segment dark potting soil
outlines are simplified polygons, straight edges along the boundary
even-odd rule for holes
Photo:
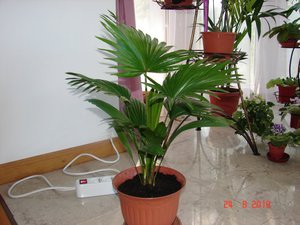
[[[138,175],[137,175],[132,179],[127,180],[118,187],[118,190],[123,193],[132,196],[148,198],[155,197],[159,197],[167,195],[174,193],[180,189],[181,187],[181,183],[177,180],[175,175],[167,175],[160,173],[158,173],[156,177],[156,183],[155,187],[148,185],[145,186],[141,184],[140,180]]]

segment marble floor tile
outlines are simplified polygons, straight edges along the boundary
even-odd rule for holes
[[[187,182],[181,197],[178,215],[183,225],[300,225],[300,148],[287,147],[287,152],[291,157],[288,162],[279,164],[270,161],[266,158],[267,148],[265,143],[258,141],[260,156],[254,156],[251,150],[242,137],[235,135],[233,130],[229,128],[202,128],[201,131],[192,130],[181,135],[172,145],[166,157],[164,165],[175,168],[186,176]],[[77,198],[74,192],[61,192],[49,191],[36,194],[32,196],[20,199],[10,199],[7,195],[7,189],[12,184],[0,185],[0,191],[19,225],[122,225],[123,222],[117,195],[112,195],[81,199]],[[55,171],[44,175],[53,183],[62,186],[72,186],[77,178],[65,175],[60,171]],[[27,182],[15,189],[15,193],[22,193],[44,185],[39,179]],[[94,161],[71,167],[75,171],[86,171],[108,166]],[[123,153],[120,161],[110,167],[121,170],[130,166],[130,161],[126,153]],[[107,175],[107,173],[99,173],[92,176]]]

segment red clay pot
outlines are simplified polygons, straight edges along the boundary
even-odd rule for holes
[[[172,194],[166,196],[154,198],[142,198],[138,197],[130,196],[118,191],[121,207],[122,212],[126,225],[172,225],[176,219],[177,212],[179,203],[179,199],[180,193],[186,182],[185,178],[182,174],[175,170],[167,167],[161,167],[159,172],[166,174],[175,175],[178,181],[182,184],[182,188],[178,191]],[[114,177],[113,182],[113,186],[117,191],[119,185],[129,179],[133,178],[137,174],[135,169],[136,168],[132,167],[121,172]]]
[[[231,54],[233,51],[236,34],[235,33],[227,32],[202,32],[202,36],[203,42],[204,53],[212,53],[227,54]]]
[[[299,46],[300,45],[296,42],[299,40],[295,39],[290,39],[284,42],[280,42],[281,47],[284,48],[294,48]]]
[[[177,1],[174,1],[174,2],[171,0],[165,0],[165,5],[166,7],[177,6],[191,6],[193,1],[194,0],[182,0],[181,2]]]
[[[269,149],[269,156],[274,160],[279,160],[283,158],[284,157],[284,153],[286,146],[275,146],[270,143],[268,143]]]
[[[211,96],[210,94],[210,103],[219,107],[224,111],[227,115],[232,116],[233,113],[237,110],[240,97],[240,93],[237,89],[233,89],[236,91],[227,93],[217,92],[213,92],[214,94],[218,96],[219,97]]]
[[[278,87],[279,92],[278,101],[281,103],[291,103],[291,100],[290,99],[295,97],[296,95],[296,90],[297,86],[287,86],[277,85]]]
[[[300,115],[292,114],[291,113],[290,126],[292,128],[296,128],[294,129],[300,128]]]

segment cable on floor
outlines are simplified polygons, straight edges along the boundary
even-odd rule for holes
[[[73,191],[76,189],[75,186],[69,187],[58,186],[54,186],[45,176],[41,175],[31,175],[33,176],[26,177],[16,182],[9,188],[8,192],[8,196],[15,199],[17,198],[21,198],[25,197],[41,192],[50,190],[61,191]],[[118,157],[114,160],[110,160],[112,161],[102,159],[98,157],[88,153],[84,153],[77,156],[68,163],[63,169],[63,173],[67,174],[68,175],[76,176],[87,175],[95,173],[107,171],[111,171],[119,173],[120,171],[116,169],[111,168],[101,169],[85,172],[70,172],[66,170],[79,158],[83,156],[88,156],[93,158],[98,161],[109,164],[113,164],[119,161],[120,157],[120,155],[111,137],[110,141],[115,152],[117,156]],[[26,181],[31,179],[35,179],[36,178],[40,178],[44,180],[47,183],[48,187],[42,188],[29,192],[17,195],[13,194],[12,193],[13,189],[18,185]]]
[[[68,187],[54,186],[45,176],[41,175],[31,175],[33,176],[26,177],[16,182],[9,188],[8,192],[8,196],[12,198],[21,198],[29,196],[36,193],[50,190],[63,191],[71,191],[75,190],[75,186],[71,187]],[[18,185],[23,182],[35,178],[42,178],[48,185],[48,187],[43,188],[39,189],[29,192],[22,194],[16,195],[12,194],[12,190]]]
[[[117,156],[117,158],[116,159],[111,161],[102,159],[98,157],[91,154],[85,153],[83,153],[77,156],[66,165],[62,170],[64,174],[75,176],[87,175],[95,173],[107,171],[111,171],[119,173],[120,171],[116,169],[111,168],[101,169],[91,171],[87,172],[70,172],[66,170],[79,158],[84,156],[88,156],[93,158],[98,161],[108,164],[113,164],[119,161],[120,157],[120,155],[111,137],[110,140],[110,141]]]

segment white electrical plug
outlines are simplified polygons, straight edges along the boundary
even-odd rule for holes
[[[76,194],[78,198],[82,198],[89,197],[114,194],[116,193],[112,185],[112,180],[114,176],[113,175],[111,176],[94,177],[88,178],[84,178],[76,180]]]

